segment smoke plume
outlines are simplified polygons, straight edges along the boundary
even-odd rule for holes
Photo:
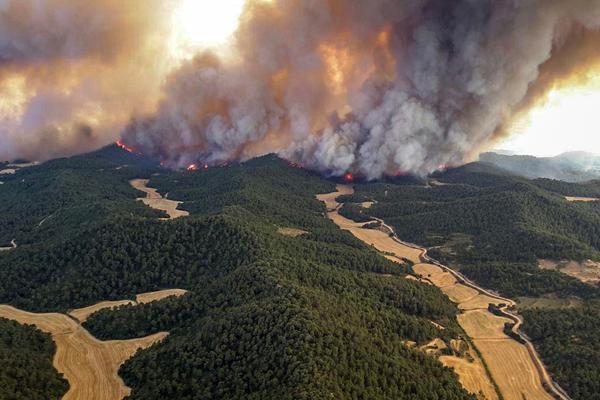
[[[231,48],[225,56],[205,51],[171,71],[158,90],[166,68],[154,65],[163,50],[152,37],[160,36],[160,11],[148,4],[159,0],[101,1],[38,1],[0,0],[0,93],[22,93],[25,98],[0,103],[0,134],[10,139],[0,146],[0,157],[22,142],[37,145],[78,139],[83,145],[112,138],[127,116],[131,118],[121,133],[127,144],[146,154],[156,156],[172,167],[183,167],[196,162],[215,164],[275,152],[294,162],[335,176],[351,172],[369,179],[406,172],[426,174],[442,166],[460,164],[474,157],[496,140],[512,117],[557,83],[599,61],[600,1],[589,0],[248,0]],[[20,115],[17,121],[4,121],[3,115]],[[22,2],[32,6],[20,11]],[[27,29],[38,25],[34,34]]]
[[[226,62],[204,53],[170,77],[157,113],[131,122],[123,136],[131,144],[165,159],[174,165],[182,165],[197,159],[208,162],[245,158],[275,150],[288,159],[333,175],[340,175],[350,171],[371,179],[401,172],[425,174],[443,165],[462,163],[489,144],[497,130],[526,98],[530,85],[540,92],[554,80],[549,67],[539,85],[535,86],[541,65],[552,60],[553,52],[563,53],[579,42],[563,36],[574,24],[584,31],[598,28],[600,21],[600,2],[593,0],[530,0],[526,1],[496,0],[394,0],[278,0],[250,3],[237,33],[235,60]]]

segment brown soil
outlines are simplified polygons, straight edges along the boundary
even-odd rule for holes
[[[374,204],[375,203],[371,201],[369,202],[365,202],[361,203],[361,207],[367,209],[371,208]]]
[[[440,354],[441,351],[447,348],[447,347],[446,343],[441,339],[437,338],[431,341],[431,342],[424,345],[419,348],[422,351],[428,354]]]
[[[145,193],[147,197],[138,199],[148,206],[152,208],[164,211],[170,216],[163,219],[173,219],[181,217],[188,216],[189,212],[176,209],[182,202],[170,200],[162,197],[160,193],[158,193],[156,189],[147,187],[149,180],[140,179],[136,179],[129,182],[133,187]]]

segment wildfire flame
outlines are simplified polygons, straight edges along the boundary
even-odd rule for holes
[[[141,154],[132,147],[129,146],[119,140],[116,143],[117,146],[126,151],[133,154]]]
[[[192,164],[187,167],[187,171],[197,171],[199,168],[197,164],[194,163]]]
[[[343,178],[347,182],[353,182],[355,178],[353,174],[351,173],[346,173]]]

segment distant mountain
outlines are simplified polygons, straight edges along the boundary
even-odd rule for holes
[[[600,156],[585,152],[568,152],[555,157],[545,157],[541,158],[532,156],[518,155],[505,155],[493,152],[480,154],[480,161],[486,163],[492,164],[509,172],[529,178],[546,178],[560,180],[570,182],[582,182],[600,178]]]

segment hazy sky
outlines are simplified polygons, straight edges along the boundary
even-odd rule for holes
[[[562,89],[556,89],[550,92],[542,103],[520,118],[511,129],[513,135],[508,140],[498,144],[497,148],[513,151],[519,154],[529,154],[539,156],[552,156],[569,151],[585,151],[600,154],[600,74],[590,76],[583,84],[570,86]]]

